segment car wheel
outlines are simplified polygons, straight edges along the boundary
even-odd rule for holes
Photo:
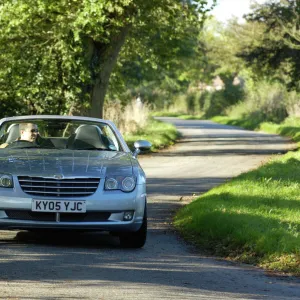
[[[145,207],[145,209],[144,216],[142,225],[139,230],[135,232],[121,233],[119,236],[121,246],[127,248],[139,248],[143,247],[146,241],[147,233],[147,211]]]

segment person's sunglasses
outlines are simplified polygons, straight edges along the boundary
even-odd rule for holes
[[[30,132],[33,133],[38,133],[39,132],[38,129],[31,129]]]

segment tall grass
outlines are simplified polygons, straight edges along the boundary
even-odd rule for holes
[[[117,102],[110,102],[105,105],[104,112],[104,118],[113,121],[119,129],[131,150],[133,150],[133,145],[136,140],[147,140],[152,143],[151,151],[155,151],[172,145],[178,137],[178,133],[176,129],[173,125],[154,120],[149,114],[150,110],[147,104],[138,103],[133,101],[124,106]]]
[[[150,111],[149,106],[145,103],[138,103],[134,100],[123,107],[120,102],[109,102],[105,104],[104,111],[104,118],[113,121],[120,130],[122,134],[127,134],[135,132],[145,127],[148,121]]]

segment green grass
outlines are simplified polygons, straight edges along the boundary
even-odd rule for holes
[[[156,117],[177,117],[181,119],[188,120],[197,120],[202,119],[203,115],[204,114],[193,115],[181,113],[170,112],[164,111],[161,111],[157,112],[153,112],[152,111],[151,116]]]
[[[133,145],[135,141],[140,140],[147,140],[152,143],[151,151],[154,152],[174,144],[176,139],[179,137],[179,134],[175,127],[171,124],[161,122],[157,120],[150,119],[146,127],[142,128],[136,132],[128,135],[123,135],[129,147],[133,150]]]
[[[192,115],[185,114],[177,116],[181,119],[188,120],[198,120],[203,119],[203,114],[199,115]]]
[[[234,118],[223,116],[218,116],[211,119],[212,121],[223,124],[228,125],[239,126],[247,129],[254,130],[260,130],[269,133],[279,134],[284,136],[289,137],[293,140],[298,143],[300,148],[300,118],[288,118],[282,123],[278,124],[267,122],[262,123],[255,119],[246,117],[242,118]]]
[[[271,133],[275,133],[292,138],[294,141],[298,143],[298,144],[300,148],[300,118],[289,118],[284,121],[284,122],[280,124],[268,123],[261,123],[259,129],[265,132]]]
[[[260,121],[253,118],[248,118],[244,117],[238,118],[234,118],[226,116],[216,116],[211,119],[212,121],[223,124],[228,125],[243,127],[243,128],[251,130],[256,130],[258,127],[259,129]]]
[[[178,117],[183,113],[173,112],[163,111],[159,111],[157,112],[153,112],[152,111],[151,116],[156,117]]]
[[[300,158],[300,151],[289,153],[282,157],[278,157],[256,170],[241,175],[227,183],[213,189],[179,211],[174,220],[174,224],[177,228],[186,238],[212,253],[244,262],[252,263],[269,269],[289,272],[296,275],[300,275]]]

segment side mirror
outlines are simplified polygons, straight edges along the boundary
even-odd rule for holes
[[[150,149],[152,145],[151,143],[145,140],[139,140],[135,142],[134,143],[135,151],[133,152],[133,156],[136,158],[141,151],[145,151],[150,150]]]

